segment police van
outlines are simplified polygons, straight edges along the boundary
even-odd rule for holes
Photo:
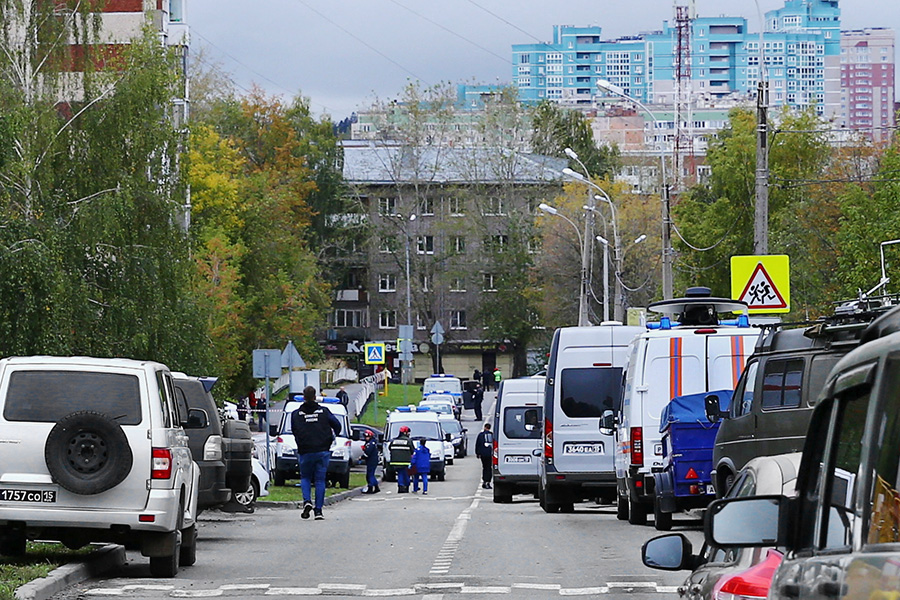
[[[326,407],[341,422],[341,432],[334,438],[331,448],[331,455],[327,469],[326,479],[344,488],[349,488],[351,460],[351,432],[347,410],[338,398],[330,397],[319,397],[319,403]],[[296,441],[291,430],[291,414],[302,405],[302,395],[296,394],[295,399],[285,403],[284,410],[278,429],[275,447],[276,460],[275,464],[274,483],[279,486],[285,485],[285,479],[299,477],[299,468]]]
[[[752,353],[760,332],[758,328],[750,326],[746,303],[729,299],[711,297],[709,288],[688,288],[686,297],[649,304],[648,310],[661,314],[660,323],[652,323],[629,345],[621,408],[615,416],[612,412],[603,417],[603,431],[616,431],[615,464],[617,484],[617,517],[633,524],[645,524],[654,502],[654,472],[661,472],[664,466],[660,418],[663,410],[673,397],[702,393],[712,390],[734,390],[747,360]],[[719,314],[742,313],[736,319],[719,321]]]
[[[439,393],[450,394],[453,398],[456,405],[461,412],[463,405],[463,394],[462,383],[460,379],[450,374],[434,374],[424,380],[422,388],[423,400],[432,394]]]
[[[420,439],[425,439],[431,456],[430,471],[430,477],[444,482],[446,469],[445,448],[445,442],[450,442],[450,436],[443,431],[438,414],[427,407],[419,407],[411,405],[397,408],[388,415],[384,430],[383,461],[384,481],[396,481],[396,472],[390,465],[390,442],[398,437],[402,426],[410,427],[410,438],[416,445]],[[449,450],[452,454],[452,443]]]
[[[541,454],[544,388],[545,384],[544,376],[504,380],[501,384],[497,397],[493,422],[494,432],[493,467],[493,502],[498,503],[510,503],[514,493],[537,493],[539,475],[538,468]]]
[[[543,450],[539,463],[539,497],[541,506],[546,512],[573,511],[575,502],[586,498],[605,497],[611,501],[615,495],[616,481],[613,460],[614,439],[611,432],[600,432],[600,419],[605,411],[618,410],[621,396],[622,372],[627,356],[626,350],[633,337],[644,331],[642,327],[627,326],[613,322],[589,327],[568,327],[557,329],[552,342],[544,392],[544,425],[542,433]]]

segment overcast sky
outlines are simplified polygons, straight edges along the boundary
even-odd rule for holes
[[[271,93],[291,97],[299,93],[310,98],[315,113],[328,113],[337,121],[378,98],[397,97],[410,79],[426,83],[509,83],[511,76],[511,44],[552,41],[552,25],[600,25],[605,40],[661,28],[662,22],[673,17],[672,1],[660,0],[188,0],[186,13],[194,47],[204,46],[209,57],[221,64],[239,86],[246,89],[255,83]],[[900,31],[900,0],[841,0],[842,30],[886,26]],[[746,16],[751,32],[759,32],[759,17],[753,0],[696,0],[698,16]],[[783,0],[757,0],[763,12],[784,6]]]

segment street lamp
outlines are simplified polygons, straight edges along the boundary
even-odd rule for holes
[[[580,302],[579,319],[579,325],[583,326],[590,325],[588,314],[589,309],[588,302],[587,289],[589,285],[588,277],[590,256],[592,251],[593,213],[589,211],[585,215],[582,255],[583,289],[582,302]],[[584,172],[577,175],[583,175],[579,179],[590,181],[590,176],[589,171],[586,166],[580,159],[575,151],[570,147],[565,147],[564,152],[570,159],[575,161]],[[591,208],[594,206],[592,194],[588,190],[588,203]],[[565,175],[567,169],[570,173],[577,173],[567,167],[563,172]]]
[[[578,326],[588,326],[590,323],[587,317],[587,306],[588,300],[587,296],[588,286],[587,276],[588,270],[588,261],[589,257],[587,247],[587,240],[583,238],[577,225],[570,219],[560,212],[556,208],[545,203],[541,203],[538,207],[539,210],[548,214],[560,217],[572,226],[576,233],[582,255],[581,281],[580,285],[579,304],[579,315]]]
[[[672,268],[673,250],[671,246],[671,228],[669,188],[664,154],[662,144],[659,144],[659,155],[662,183],[662,268],[663,290],[664,299],[671,299],[673,295],[673,273]],[[601,89],[609,92],[633,103],[647,113],[654,123],[654,128],[659,130],[659,121],[646,105],[629,95],[620,87],[604,79],[598,79],[596,85]]]
[[[638,244],[646,240],[647,236],[644,233],[637,238],[622,252],[620,252],[620,247],[617,241],[615,248],[616,272],[616,311],[623,316],[615,316],[617,321],[624,322],[624,300],[622,291],[623,285],[621,278],[623,267],[625,253],[634,245]],[[609,241],[599,235],[594,238],[603,245],[604,249],[604,321],[609,321],[609,304],[608,300],[609,290],[609,275],[608,271],[609,257]]]
[[[401,215],[394,215],[398,218],[403,219],[405,239],[405,262],[407,326],[412,326],[411,315],[411,293],[410,270],[410,247],[411,239],[409,229],[409,224],[417,219],[417,214],[410,214],[407,219]],[[407,386],[410,382],[410,361],[407,360],[402,363],[402,382]],[[404,386],[404,394],[406,389]]]

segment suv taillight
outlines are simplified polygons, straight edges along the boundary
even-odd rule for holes
[[[222,442],[222,438],[218,435],[210,435],[206,440],[203,450],[203,460],[208,461],[217,461],[223,459]]]
[[[152,456],[151,479],[170,479],[172,475],[172,453],[170,449],[166,448],[152,448]]]
[[[494,438],[492,446],[492,465],[496,467],[498,464],[498,442],[496,438]]]
[[[631,465],[643,466],[644,462],[643,451],[642,427],[633,427],[630,429],[631,451]]]
[[[544,438],[544,458],[548,460],[553,460],[553,439],[552,422],[548,419],[545,418],[545,422],[544,429],[545,433]]]

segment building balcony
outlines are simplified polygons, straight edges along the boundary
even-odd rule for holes
[[[348,290],[337,290],[335,298],[336,302],[360,302],[364,303],[368,302],[368,293],[364,290],[350,289]]]

